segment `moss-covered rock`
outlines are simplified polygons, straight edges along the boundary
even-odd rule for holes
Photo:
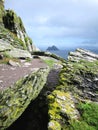
[[[98,101],[98,94],[96,93],[98,90],[98,79],[97,81],[98,77],[98,61],[91,62],[87,61],[83,61],[83,60],[77,63],[78,62],[69,62],[65,65],[64,66],[64,67],[61,72],[60,77],[60,81],[63,86],[66,86],[61,89],[63,89],[67,91],[68,90],[73,92],[71,93],[81,96],[81,98],[87,99],[95,101]]]
[[[5,28],[10,30],[11,32],[17,36],[17,38],[21,40],[22,42],[23,48],[31,52],[35,50],[37,49],[35,48],[37,47],[33,46],[33,42],[32,41],[28,36],[25,29],[22,21],[20,17],[19,18],[13,10],[6,10],[3,16],[3,23]]]
[[[53,94],[48,95],[49,105],[48,103],[49,107],[49,111],[48,112],[50,119],[48,126],[49,129],[51,127],[52,130],[54,129],[54,125],[50,125],[53,121],[58,123],[60,127],[58,130],[59,130],[63,129],[66,125],[64,127],[64,124],[67,124],[65,123],[72,119],[78,119],[79,117],[79,113],[76,108],[74,103],[74,99],[71,94],[70,92],[64,92],[59,90],[55,90],[51,93]]]
[[[9,87],[6,89],[2,91],[0,91],[0,130],[4,130],[5,129],[15,121],[23,112],[27,107],[31,101],[32,100],[34,100],[38,95],[46,82],[47,77],[49,69],[47,68],[45,69],[39,69],[39,70],[34,72],[26,77],[21,79],[14,84],[14,86]]]
[[[10,51],[7,51],[3,53],[6,57],[7,56],[15,58],[20,58],[24,59],[29,58],[31,59],[32,57],[30,53],[26,50],[23,50],[14,48]]]
[[[28,50],[30,52],[38,50],[35,45],[34,46],[32,41],[27,34],[24,26],[22,21],[20,17],[19,18],[13,10],[5,10],[4,7],[4,0],[0,0],[0,39],[4,40],[5,42],[5,40],[10,44],[17,48]]]
[[[19,30],[23,32],[25,32],[25,29],[23,24],[21,18],[17,16],[15,12],[12,10],[6,10],[5,15],[3,17],[3,21],[5,28],[9,29],[11,31],[16,34],[17,34],[18,29]]]
[[[97,103],[92,103],[94,102],[98,102],[98,62],[97,57],[98,55],[93,54],[93,57],[91,61],[89,61],[90,59],[90,54],[88,50],[87,53],[89,53],[89,58],[88,57],[85,58],[83,59],[79,57],[79,59],[75,57],[75,60],[73,54],[73,60],[69,60],[63,64],[63,68],[61,69],[60,76],[60,85],[56,87],[54,91],[50,92],[52,93],[47,96],[49,102],[48,105],[49,110],[48,112],[49,116],[49,120],[48,129],[53,129],[56,127],[56,123],[58,127],[59,126],[58,130],[74,130],[79,129],[84,130],[82,129],[88,130],[90,130],[88,129],[94,130],[98,128],[98,126],[91,123],[88,123],[94,120],[96,123],[97,115],[93,114],[93,107],[94,109],[94,106],[97,111],[98,107]],[[83,128],[83,124],[86,127],[84,128]],[[80,105],[82,101],[82,103],[84,104]],[[84,51],[81,52],[84,53]],[[71,55],[72,57],[72,52]],[[87,58],[88,58],[88,60],[86,59]],[[94,59],[95,57],[95,61]],[[79,104],[79,108],[78,106]]]
[[[32,57],[30,53],[26,50],[19,49],[14,47],[10,44],[9,45],[6,41],[0,40],[0,51],[3,56],[3,57],[16,58],[24,58],[22,59],[30,58],[31,60]]]
[[[4,14],[4,0],[0,0],[0,24],[4,23],[3,22],[3,19],[2,18]]]

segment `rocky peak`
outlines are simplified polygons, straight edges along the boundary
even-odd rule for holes
[[[98,55],[93,53],[94,52],[90,52],[90,51],[78,48],[78,50],[77,48],[75,52],[70,52],[68,58],[69,61],[74,61],[78,62],[80,60],[86,60],[92,62],[98,60]]]
[[[54,45],[49,47],[48,46],[47,51],[55,51],[60,50]]]

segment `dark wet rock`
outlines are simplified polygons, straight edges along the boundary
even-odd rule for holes
[[[4,54],[0,54],[0,60],[2,60],[4,56],[2,55]]]

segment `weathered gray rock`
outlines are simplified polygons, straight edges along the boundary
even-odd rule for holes
[[[70,52],[68,58],[68,60],[73,61],[77,61],[78,62],[80,60],[86,60],[92,62],[96,60],[98,60],[98,55],[93,53],[94,52],[87,51],[89,50],[79,49],[79,48],[74,52]]]
[[[4,56],[12,57],[17,58],[25,58],[23,59],[28,58],[32,58],[32,57],[29,51],[16,48],[15,48],[7,42],[1,39],[0,40],[0,52],[4,52],[1,54],[4,54]]]
[[[9,51],[13,49],[13,46],[4,41],[0,39],[0,52]]]
[[[13,10],[6,10],[3,17],[3,21],[4,27],[8,29],[17,36],[17,38],[21,40],[23,48],[29,51],[30,52],[38,50],[37,49],[33,44],[32,40],[31,40],[27,34],[22,21],[20,17],[19,18]]]
[[[23,50],[14,48],[10,51],[6,51],[6,55],[8,55],[9,57],[20,58],[24,58],[22,59],[28,58],[32,58],[31,54],[26,50]]]

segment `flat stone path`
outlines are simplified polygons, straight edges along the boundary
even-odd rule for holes
[[[50,88],[50,90],[53,89],[54,91],[54,87],[56,87],[59,83],[59,74],[61,70],[61,68],[57,69],[52,69],[49,73],[47,80],[47,84],[46,84],[49,90]]]
[[[18,66],[16,67],[9,65],[4,64],[0,64],[0,89],[4,89],[5,88],[13,85],[16,81],[25,76],[29,74],[35,70],[41,68],[45,68],[48,66],[40,59],[32,59],[32,60],[31,62],[27,62],[23,60],[21,60],[21,65],[19,68]]]

